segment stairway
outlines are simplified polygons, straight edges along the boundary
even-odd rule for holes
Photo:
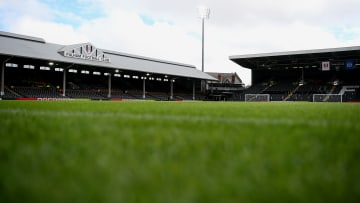
[[[9,92],[18,98],[23,97],[23,96],[16,92],[6,86],[5,85],[5,90]]]
[[[287,101],[301,86],[299,84],[295,89],[291,91],[283,101]]]
[[[332,94],[336,88],[336,86],[333,86],[332,88],[327,94]],[[326,95],[322,101],[324,102],[328,101],[330,96],[328,95],[327,96]]]

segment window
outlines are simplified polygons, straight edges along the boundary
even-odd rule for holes
[[[121,75],[119,74],[114,74],[114,77],[121,77]]]
[[[23,67],[26,69],[34,69],[36,68],[32,65],[24,65]]]
[[[93,75],[101,75],[101,73],[99,72],[93,72]]]
[[[6,67],[16,67],[14,68],[18,67],[18,64],[10,63],[6,63]]]
[[[130,75],[124,75],[124,78],[130,78]]]
[[[40,66],[40,70],[50,70],[50,67],[42,66]]]
[[[132,76],[133,79],[139,79],[139,77],[137,76]]]
[[[73,69],[69,69],[69,72],[72,73],[77,73],[77,70]]]
[[[104,73],[105,76],[109,76],[111,74],[108,73]]]
[[[55,71],[58,72],[63,72],[63,68],[55,68]]]
[[[89,74],[89,71],[85,70],[82,70],[81,73],[84,74]]]

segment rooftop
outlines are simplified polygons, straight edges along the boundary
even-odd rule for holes
[[[43,39],[35,37],[0,31],[0,56],[12,56],[16,58],[24,58],[55,62],[57,63],[85,65],[90,66],[124,70],[147,73],[162,74],[172,76],[208,80],[216,80],[216,79],[207,74],[202,72],[192,65],[191,65],[141,56],[101,49],[97,48],[90,43],[86,43],[71,45],[63,45],[51,43],[48,43]],[[64,56],[64,51],[69,52]],[[84,50],[88,48],[90,50]]]

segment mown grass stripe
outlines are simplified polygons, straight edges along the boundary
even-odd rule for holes
[[[186,122],[210,122],[221,123],[244,124],[267,125],[285,125],[289,126],[296,125],[301,125],[317,127],[327,127],[331,126],[342,127],[350,127],[358,129],[360,128],[360,126],[348,121],[342,120],[343,121],[323,120],[307,120],[288,118],[268,118],[246,117],[241,118],[235,117],[220,117],[200,116],[178,115],[154,114],[144,113],[140,114],[134,113],[127,113],[119,112],[115,113],[103,112],[104,113],[96,112],[72,111],[54,111],[36,110],[14,109],[0,109],[0,114],[17,114],[35,116],[51,116],[56,117],[60,116],[65,117],[76,117],[99,118],[122,118],[126,119],[157,120],[166,120]]]

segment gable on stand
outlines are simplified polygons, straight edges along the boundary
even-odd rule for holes
[[[65,57],[75,58],[80,59],[93,61],[104,62],[110,63],[110,58],[101,50],[97,48],[90,43],[85,43],[81,44],[77,44],[73,45],[65,46],[59,50],[57,52]]]
[[[226,84],[243,84],[242,80],[241,79],[237,74],[236,72],[234,73],[226,73],[212,72],[208,72],[209,75],[213,76],[213,77],[218,79],[218,81],[213,83]]]

